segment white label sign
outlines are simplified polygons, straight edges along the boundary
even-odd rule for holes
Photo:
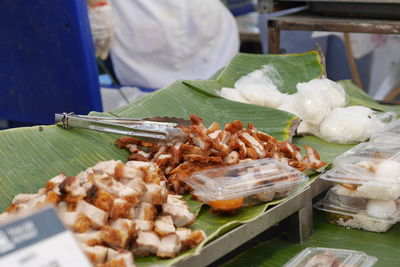
[[[53,208],[47,208],[36,213],[9,223],[0,227],[0,266],[15,267],[61,267],[80,266],[87,267],[92,266],[74,238],[72,233],[66,229]]]

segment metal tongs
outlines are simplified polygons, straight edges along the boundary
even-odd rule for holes
[[[186,141],[187,137],[183,131],[178,126],[188,126],[190,121],[178,118],[162,117],[142,119],[99,117],[92,116],[76,115],[73,113],[62,113],[64,114],[55,113],[55,123],[60,126],[66,129],[73,127],[113,133],[132,136],[145,141],[163,143],[167,144],[182,143]]]

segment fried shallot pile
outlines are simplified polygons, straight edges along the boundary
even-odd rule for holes
[[[164,258],[176,257],[180,252],[196,246],[205,239],[204,231],[184,228],[194,222],[196,215],[190,212],[187,204],[181,196],[168,194],[166,184],[158,166],[154,163],[149,162],[131,161],[125,164],[119,161],[112,160],[99,163],[75,176],[69,177],[61,174],[49,180],[44,188],[40,189],[37,194],[20,194],[15,196],[6,212],[0,214],[0,222],[5,221],[22,212],[50,203],[56,205],[57,211],[63,223],[73,231],[83,250],[94,265],[99,267],[120,266],[134,266],[134,257],[143,257],[151,254]]]
[[[192,191],[184,181],[194,172],[212,168],[236,164],[240,162],[265,158],[274,158],[289,165],[300,171],[304,171],[310,168],[314,169],[318,169],[328,164],[321,161],[319,154],[315,150],[308,146],[304,146],[307,155],[303,157],[300,153],[300,149],[293,144],[287,141],[281,142],[269,135],[259,131],[250,122],[246,128],[244,128],[242,122],[238,120],[228,123],[222,130],[218,123],[214,122],[207,128],[200,117],[192,114],[190,116],[191,126],[181,128],[187,136],[187,142],[170,146],[155,143],[151,143],[130,137],[123,137],[118,139],[115,143],[118,147],[127,149],[131,154],[127,160],[136,160],[150,162],[154,162],[158,165],[168,181],[168,188],[172,191],[181,194]]]

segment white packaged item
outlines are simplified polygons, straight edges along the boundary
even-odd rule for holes
[[[375,232],[385,232],[400,219],[400,207],[397,200],[373,200],[362,198],[352,197],[340,195],[338,193],[338,187],[334,187],[326,194],[325,198],[321,200],[314,205],[317,209],[322,210],[326,212],[328,221],[341,226]]]
[[[370,142],[372,143],[362,143],[354,147],[335,159],[332,169],[320,176],[321,179],[331,181],[339,184],[337,193],[344,196],[361,197],[370,199],[387,200],[396,199],[400,197],[400,145],[393,145],[382,143]]]

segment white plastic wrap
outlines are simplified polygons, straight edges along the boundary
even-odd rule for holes
[[[340,195],[338,191],[339,187],[335,186],[326,194],[325,198],[315,204],[316,208],[327,212],[327,219],[332,223],[343,226],[352,228],[361,229],[374,232],[385,232],[400,219],[399,214],[399,210],[400,208],[395,200],[371,200],[363,198],[353,197]]]
[[[247,99],[243,97],[243,96],[238,90],[231,88],[224,87],[219,91],[219,95],[224,98],[229,100],[234,101],[245,103],[250,103]]]
[[[344,91],[342,87],[338,84],[328,79],[313,79],[311,81],[297,84],[297,102],[296,102],[298,114],[302,119],[307,121],[313,124],[320,124],[326,116],[328,116],[332,109],[336,107],[341,107],[345,106],[346,102],[346,96]]]
[[[266,64],[262,69],[254,71],[236,81],[234,86],[242,95],[245,98],[250,102],[257,105],[269,107],[277,107],[281,105],[284,98],[282,97],[284,96],[278,89],[276,83],[279,82],[279,75],[274,68]],[[275,77],[274,79],[271,77]]]
[[[329,142],[344,144],[351,144],[366,141],[371,135],[371,131],[375,123],[374,116],[374,112],[369,108],[362,106],[351,106],[343,108],[337,107],[323,120],[320,126],[320,137]]]

